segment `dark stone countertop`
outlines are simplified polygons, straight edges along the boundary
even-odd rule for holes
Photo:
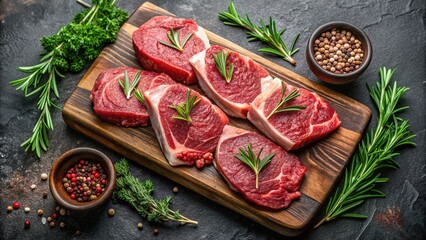
[[[127,205],[108,203],[97,212],[61,217],[67,225],[64,229],[44,227],[36,213],[37,209],[43,209],[46,216],[52,214],[56,206],[50,194],[47,199],[42,199],[42,192],[48,192],[48,184],[40,180],[40,173],[48,172],[54,159],[68,149],[84,146],[96,148],[104,152],[116,162],[121,156],[66,126],[59,111],[53,111],[55,131],[50,133],[51,148],[39,160],[31,154],[25,154],[20,145],[29,135],[37,119],[36,98],[24,98],[21,92],[15,90],[8,82],[25,75],[15,70],[16,67],[36,64],[42,51],[39,40],[41,36],[54,34],[60,27],[68,23],[73,15],[83,9],[76,1],[2,0],[0,4],[0,95],[1,112],[0,119],[0,239],[228,239],[281,239],[285,238],[250,220],[235,213],[184,187],[179,187],[179,194],[173,195],[172,188],[179,185],[145,168],[131,163],[131,171],[142,179],[151,178],[156,186],[155,197],[174,195],[172,209],[180,209],[183,214],[198,220],[200,226],[180,226],[174,223],[160,224],[150,224]],[[297,44],[301,51],[294,56],[299,63],[294,67],[276,57],[263,55],[267,58],[295,72],[315,81],[319,81],[308,68],[305,58],[305,47],[310,34],[321,24],[337,20],[351,22],[366,31],[372,41],[374,55],[370,66],[361,78],[352,84],[329,87],[369,106],[373,111],[371,126],[375,126],[377,113],[365,87],[365,83],[374,84],[379,78],[378,71],[379,67],[397,68],[394,77],[400,85],[408,86],[410,90],[403,98],[402,103],[411,107],[401,115],[410,120],[411,129],[417,136],[414,140],[418,147],[400,149],[401,155],[394,159],[402,166],[398,170],[385,172],[384,176],[389,177],[391,181],[378,187],[386,194],[386,198],[368,200],[355,211],[370,216],[365,220],[340,219],[324,225],[314,231],[310,228],[298,238],[316,239],[426,239],[425,220],[425,168],[425,104],[426,69],[425,58],[425,2],[421,0],[382,1],[348,0],[314,1],[310,0],[292,1],[236,1],[236,6],[240,13],[249,13],[254,21],[272,16],[278,22],[278,28],[287,28],[286,36],[293,36],[298,32],[302,33]],[[152,1],[157,5],[181,17],[194,19],[202,26],[254,52],[264,44],[247,42],[244,31],[223,25],[217,18],[217,13],[226,9],[229,0],[212,1],[202,0],[184,0],[180,1]],[[75,74],[66,74],[65,78],[58,81],[61,97],[57,102],[59,106],[63,105],[85,72]],[[143,1],[118,1],[118,6],[132,13]],[[16,200],[20,201],[23,207],[7,215],[6,207]],[[106,210],[113,206],[117,211],[115,217],[107,218]],[[24,219],[31,219],[31,229],[23,230]],[[159,226],[160,234],[155,238],[152,233],[155,226]],[[141,232],[135,225],[143,221],[144,228]],[[28,214],[24,213],[23,206],[29,206],[32,211]],[[29,186],[34,183],[38,186],[33,192]],[[78,228],[82,232],[79,237],[74,234]],[[314,222],[320,220],[318,215]]]

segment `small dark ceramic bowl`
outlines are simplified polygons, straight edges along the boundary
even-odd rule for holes
[[[58,158],[56,160],[52,166],[50,173],[49,182],[50,190],[53,197],[60,206],[71,211],[83,211],[95,209],[103,204],[111,195],[115,187],[116,178],[116,174],[113,163],[106,155],[99,151],[91,148],[83,148],[78,148],[72,149],[66,152]],[[107,176],[107,185],[104,192],[96,199],[89,202],[79,202],[75,199],[71,199],[70,195],[66,191],[63,185],[62,180],[69,169],[81,159],[90,161],[101,164],[105,171]]]
[[[355,80],[362,75],[369,65],[372,57],[372,48],[371,43],[367,35],[362,30],[355,26],[351,24],[343,22],[332,22],[325,24],[316,29],[309,39],[307,48],[306,49],[306,56],[308,65],[314,74],[320,79],[325,82],[332,84],[346,84]],[[361,66],[353,72],[341,74],[336,74],[331,72],[324,69],[315,61],[314,54],[314,44],[315,40],[319,38],[322,33],[334,28],[350,31],[355,37],[361,41],[362,49],[364,53],[364,57]]]

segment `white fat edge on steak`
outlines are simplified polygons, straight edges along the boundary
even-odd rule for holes
[[[243,112],[239,111],[244,108],[249,108],[249,103],[238,103],[231,101],[226,98],[221,96],[215,89],[210,82],[206,74],[207,73],[206,68],[205,62],[206,52],[209,49],[206,49],[190,58],[189,62],[190,62],[197,77],[199,85],[209,98],[213,100],[224,112],[231,116],[240,118],[247,119],[247,117]],[[274,79],[269,75],[261,79],[261,93],[269,86]],[[241,56],[245,59],[245,63],[248,64],[249,60],[253,60],[245,55],[239,54]],[[228,48],[227,51],[231,52]]]
[[[198,27],[197,31],[193,33],[197,36],[204,42],[206,50],[208,48],[210,48],[211,44],[210,46],[209,40],[206,34],[204,29],[201,27],[197,25]]]
[[[295,145],[295,143],[289,139],[285,137],[271,124],[267,118],[264,113],[265,103],[277,89],[282,87],[281,82],[283,81],[278,78],[274,78],[269,87],[258,96],[254,100],[250,105],[250,108],[247,116],[249,121],[253,123],[258,129],[271,139],[288,151],[291,147]]]

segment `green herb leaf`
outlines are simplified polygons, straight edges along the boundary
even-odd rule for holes
[[[226,81],[228,84],[232,80],[233,70],[234,70],[234,66],[231,62],[229,65],[228,70],[227,69],[226,63],[229,52],[225,52],[221,50],[219,50],[217,54],[212,54],[213,57],[215,62],[216,67],[219,72],[223,77]]]
[[[122,159],[114,164],[117,175],[116,184],[116,188],[113,194],[113,199],[124,201],[128,203],[135,208],[138,213],[149,221],[156,222],[175,221],[184,224],[198,224],[198,222],[190,219],[181,215],[178,211],[174,211],[170,209],[170,206],[172,198],[169,196],[159,200],[154,199],[152,196],[154,190],[154,186],[151,180],[142,181],[135,177],[131,174],[126,159]]]
[[[274,156],[274,153],[266,156],[261,160],[260,161],[260,156],[263,150],[263,148],[262,147],[256,157],[252,149],[252,144],[250,143],[247,148],[247,150],[243,149],[244,148],[239,148],[239,155],[235,153],[235,157],[240,160],[252,169],[255,174],[255,186],[257,190],[258,188],[258,177],[261,170],[268,164],[269,164]]]
[[[367,85],[370,95],[374,102],[379,112],[377,126],[367,133],[359,144],[357,152],[353,156],[350,164],[345,171],[343,184],[343,188],[337,188],[328,202],[324,217],[314,228],[318,227],[325,222],[328,222],[339,217],[362,218],[368,218],[365,215],[349,212],[369,198],[376,198],[386,196],[375,188],[377,183],[381,183],[388,182],[389,179],[381,177],[383,169],[395,169],[399,166],[392,158],[400,154],[395,152],[399,146],[415,146],[415,144],[411,139],[416,136],[409,131],[409,126],[408,121],[397,116],[396,114],[409,107],[396,107],[402,95],[409,89],[406,87],[401,87],[397,86],[397,82],[389,83],[395,70],[388,70],[383,67],[380,70],[380,81],[373,86]]]
[[[49,146],[48,135],[48,131],[53,129],[53,123],[50,110],[51,107],[59,108],[52,101],[52,92],[55,97],[59,98],[59,91],[56,82],[57,77],[65,77],[61,72],[78,72],[85,68],[87,63],[95,59],[102,50],[105,45],[115,41],[118,31],[127,18],[127,13],[116,7],[115,6],[115,0],[98,0],[93,2],[93,6],[75,15],[73,21],[67,25],[62,27],[57,33],[51,36],[45,36],[41,39],[41,43],[45,51],[41,56],[40,63],[32,66],[22,67],[18,67],[17,70],[28,74],[28,76],[9,82],[19,90],[21,90],[25,97],[34,95],[38,95],[37,109],[40,113],[39,117],[33,129],[32,135],[20,145],[27,151],[34,151],[39,158],[42,150],[46,151]]]
[[[285,97],[286,88],[285,84],[281,80],[282,90],[280,100],[276,105],[272,112],[268,115],[267,119],[268,119],[273,115],[280,112],[297,111],[307,108],[304,106],[299,106],[295,105],[293,106],[289,106],[283,107],[285,104],[297,97],[300,96],[299,90],[297,89],[296,89],[292,91],[287,95]]]
[[[123,90],[123,92],[127,99],[130,99],[131,95],[135,88],[138,84],[140,80],[141,76],[140,75],[141,71],[139,69],[136,73],[134,77],[131,82],[131,84],[128,75],[127,70],[125,70],[124,73],[124,80],[118,79],[118,81]]]
[[[272,54],[281,57],[295,66],[296,62],[292,57],[292,55],[299,51],[298,47],[295,50],[295,44],[299,36],[299,33],[295,36],[289,49],[282,39],[282,36],[286,30],[278,31],[276,27],[276,22],[270,16],[269,20],[269,24],[265,24],[261,19],[260,22],[260,26],[254,25],[247,14],[245,18],[241,18],[235,8],[233,1],[231,0],[228,7],[228,12],[223,12],[219,13],[219,18],[224,24],[232,26],[240,27],[248,30],[248,41],[261,41],[269,45],[269,48],[263,48],[259,49],[260,52],[264,52]]]
[[[175,115],[171,118],[183,120],[188,122],[192,122],[192,120],[190,116],[190,113],[195,106],[199,103],[200,99],[199,98],[198,100],[196,95],[193,95],[191,98],[191,89],[188,89],[185,102],[184,102],[179,105],[175,105],[169,106],[171,108],[177,111],[178,115]]]
[[[139,88],[137,88],[134,92],[134,97],[142,103],[144,103],[145,105],[146,102],[144,97],[142,93],[141,93]]]
[[[170,33],[166,33],[168,38],[172,44],[169,43],[161,40],[159,40],[159,43],[175,49],[182,52],[185,45],[193,33],[192,32],[188,34],[187,34],[182,43],[181,44],[179,36],[180,30],[173,31],[175,30],[171,29],[170,28]]]

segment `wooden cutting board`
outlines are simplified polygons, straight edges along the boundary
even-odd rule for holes
[[[151,126],[142,128],[126,128],[118,127],[100,120],[94,113],[91,102],[89,98],[91,90],[97,77],[102,70],[119,66],[141,67],[135,56],[131,38],[133,32],[142,24],[154,16],[161,15],[174,15],[146,1],[137,9],[123,26],[115,43],[104,48],[82,79],[63,108],[63,118],[68,125],[130,159],[166,177],[271,229],[281,234],[293,236],[302,232],[327,198],[342,171],[352,156],[371,117],[371,112],[367,107],[356,101],[311,81],[241,47],[211,32],[206,31],[211,43],[223,46],[252,58],[268,70],[273,77],[278,77],[289,83],[315,92],[327,100],[338,113],[342,122],[342,126],[328,137],[315,144],[296,152],[302,162],[308,169],[300,189],[302,195],[300,199],[294,202],[286,209],[278,211],[269,211],[256,206],[248,202],[239,194],[231,190],[212,165],[200,171],[195,168],[183,167],[171,167],[163,155],[154,132]],[[254,126],[245,120],[230,118],[232,125],[251,130],[255,130]],[[189,216],[195,220],[197,216]],[[198,86],[193,88],[199,90]]]

